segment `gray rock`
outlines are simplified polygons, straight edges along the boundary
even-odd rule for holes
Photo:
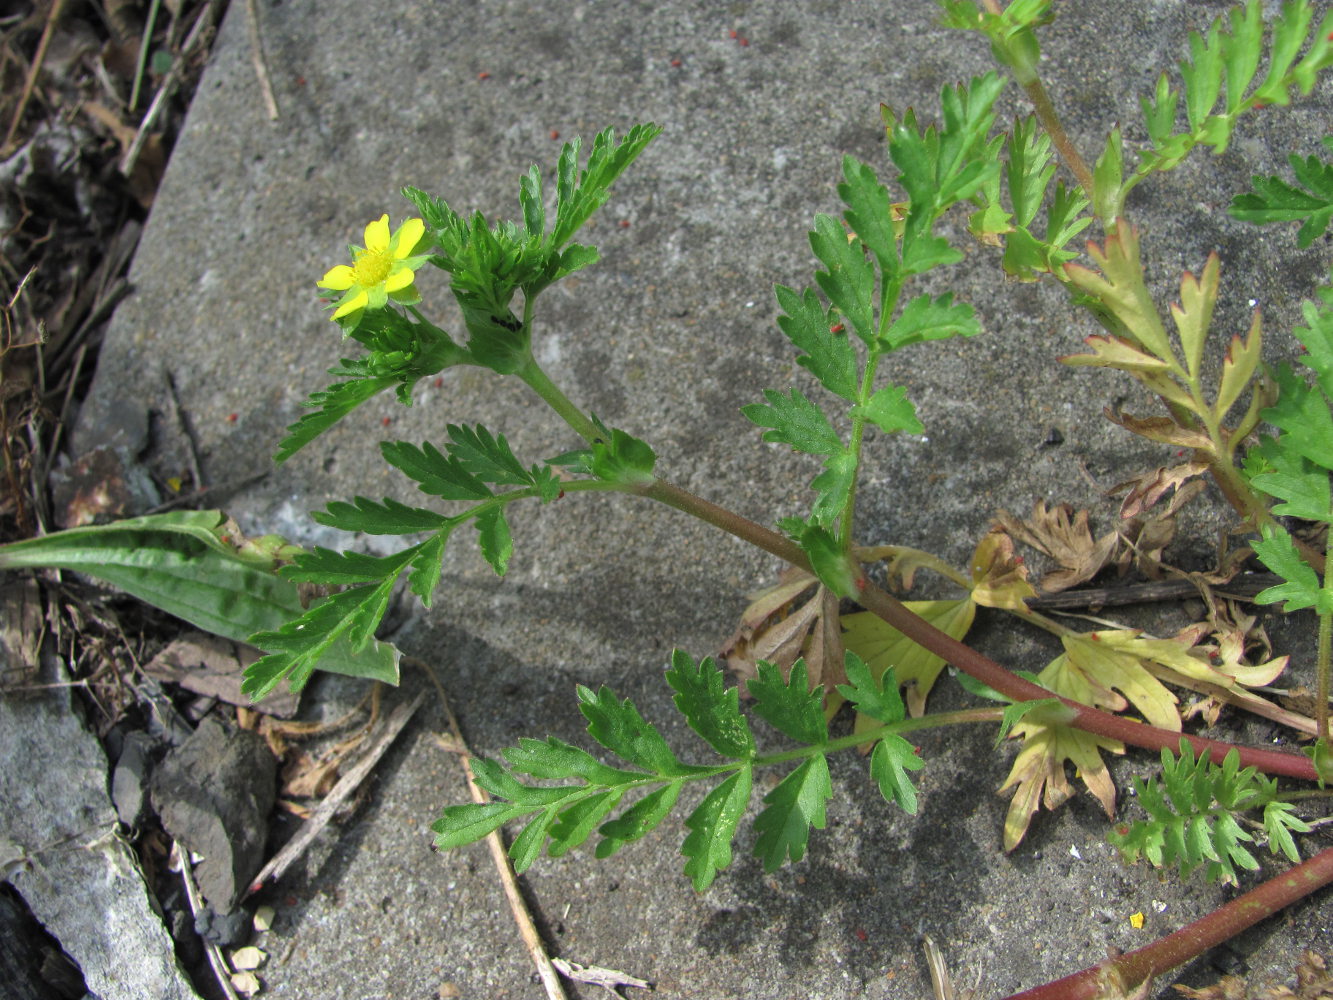
[[[245,730],[229,729],[214,718],[205,719],[191,738],[167,755],[152,779],[152,802],[166,830],[188,850],[203,857],[195,872],[202,894],[218,912],[231,912],[263,863],[269,816],[275,797],[276,762],[261,736]]]
[[[132,830],[137,829],[143,820],[148,802],[148,788],[153,765],[152,754],[156,741],[145,732],[134,731],[125,735],[112,777],[111,796],[121,822]]]

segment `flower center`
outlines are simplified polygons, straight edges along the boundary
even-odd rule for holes
[[[357,253],[353,268],[356,283],[362,287],[369,287],[383,283],[389,275],[394,260],[388,249],[377,251],[363,250]]]

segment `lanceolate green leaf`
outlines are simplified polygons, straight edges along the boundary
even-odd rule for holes
[[[595,855],[598,859],[609,857],[627,843],[642,837],[658,826],[674,806],[683,783],[678,779],[646,795],[614,819],[603,824],[598,830],[602,838],[595,850]]]
[[[276,629],[304,611],[294,582],[278,576],[273,561],[238,549],[223,537],[225,518],[219,511],[176,512],[130,519],[110,525],[76,528],[0,547],[0,569],[55,567],[77,571],[105,582],[211,633],[245,642],[255,633]],[[322,669],[397,683],[398,653],[391,645],[376,643],[356,652],[345,642],[335,642],[325,649],[319,664]],[[270,675],[266,671],[273,663],[247,672],[244,693],[257,700],[271,691],[284,676],[281,669]],[[294,685],[299,691],[304,676]]]
[[[636,766],[655,774],[673,777],[699,773],[705,770],[680,763],[654,725],[645,721],[631,701],[618,699],[609,688],[603,687],[596,693],[581,685],[577,688],[581,711],[588,720],[588,731],[596,741]]]

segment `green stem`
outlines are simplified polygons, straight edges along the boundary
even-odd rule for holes
[[[851,419],[852,427],[849,447],[855,463],[852,482],[846,503],[839,519],[839,543],[844,553],[851,550],[856,487],[859,476],[861,455],[865,424],[863,413],[873,391],[874,377],[880,354],[871,351],[866,366],[858,392],[857,404],[852,408]]]
[[[528,363],[518,370],[515,374],[552,408],[564,421],[588,443],[593,443],[599,440],[602,435],[593,421],[575,405],[544,372],[534,359],[529,358]]]
[[[1239,751],[1241,767],[1253,765],[1265,773],[1313,781],[1317,780],[1312,760],[1300,755],[1263,748],[1243,747],[1138,723],[1065,698],[1059,699],[1077,713],[1071,723],[1076,728],[1148,749],[1177,751],[1181,738],[1188,740],[1197,755],[1209,750],[1220,761],[1233,747]],[[887,593],[867,583],[856,596],[860,604],[898,630],[909,639],[1015,701],[1051,698],[1053,693],[1024,679],[930,624]],[[804,552],[794,542],[775,532],[658,478],[649,483],[624,485],[621,490],[655,500],[696,517],[809,572],[814,572]]]

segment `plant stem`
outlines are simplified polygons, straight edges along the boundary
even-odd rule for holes
[[[1330,739],[1329,716],[1330,674],[1330,657],[1333,652],[1333,614],[1325,612],[1319,614],[1319,622],[1317,652],[1317,688],[1315,714],[1318,738],[1327,745]],[[1330,573],[1333,569],[1333,533],[1326,539],[1322,582],[1324,590],[1329,587]]]
[[[1197,921],[1141,949],[1124,954],[1070,976],[1012,996],[1007,1000],[1090,1000],[1110,996],[1129,996],[1136,986],[1184,963],[1236,935],[1294,902],[1333,881],[1333,848],[1330,848],[1235,899]]]
[[[1221,760],[1230,749],[1239,750],[1241,767],[1253,765],[1265,773],[1316,781],[1314,763],[1304,756],[1261,748],[1243,747],[1138,723],[1064,698],[1059,699],[1077,712],[1071,726],[1147,749],[1177,751],[1181,738],[1189,742],[1198,756],[1208,750],[1215,760]],[[888,594],[867,583],[856,596],[860,604],[918,644],[1001,693],[1018,701],[1051,698],[1053,693],[1027,681],[930,624]],[[814,572],[803,551],[793,541],[737,514],[657,478],[648,484],[623,486],[622,490],[653,499],[693,516],[809,572]]]
[[[596,425],[572,402],[546,374],[534,359],[529,358],[528,363],[514,373],[535,392],[574,430],[589,443],[595,442],[602,436]]]

